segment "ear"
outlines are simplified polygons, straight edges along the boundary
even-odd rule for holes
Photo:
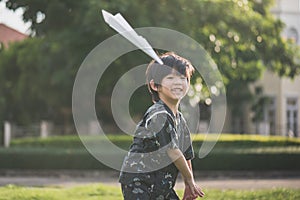
[[[158,88],[155,84],[153,79],[152,79],[149,84],[150,84],[151,89],[155,91],[158,91]]]

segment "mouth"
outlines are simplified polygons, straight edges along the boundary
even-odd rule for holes
[[[173,92],[182,92],[184,90],[181,88],[174,88],[170,90]]]
[[[181,88],[175,88],[171,89],[171,92],[176,93],[182,93],[183,91],[183,89]]]

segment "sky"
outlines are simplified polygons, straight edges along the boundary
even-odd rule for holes
[[[20,9],[16,10],[16,12],[14,12],[6,8],[4,2],[0,2],[0,23],[2,23],[6,25],[23,33],[27,33],[29,32],[28,29],[30,25],[30,23],[26,23],[26,25],[22,20],[22,10]]]

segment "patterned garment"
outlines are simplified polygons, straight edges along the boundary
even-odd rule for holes
[[[187,160],[194,158],[194,153],[191,142],[190,133],[186,123],[181,113],[179,113],[176,117],[169,108],[161,101],[159,101],[151,106],[147,111],[136,129],[134,138],[128,154],[124,160],[119,180],[122,185],[123,195],[125,199],[138,200],[136,199],[178,199],[178,197],[173,189],[178,175],[178,170],[167,155],[167,149],[180,149]]]
[[[146,185],[139,182],[135,182],[128,185],[126,185],[122,184],[122,192],[124,199],[125,200],[166,200],[164,199],[173,200],[179,200],[179,198],[174,190],[175,189],[172,189],[165,195],[153,191],[153,188],[149,187]]]

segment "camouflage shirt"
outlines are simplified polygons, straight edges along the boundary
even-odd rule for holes
[[[169,108],[161,101],[159,101],[151,106],[147,111],[142,119],[137,126],[132,144],[128,154],[125,158],[123,164],[119,180],[120,183],[125,184],[131,184],[137,181],[142,182],[155,189],[165,191],[172,189],[174,187],[178,173],[177,169],[167,154],[167,149],[180,149],[187,160],[193,159],[194,154],[191,142],[190,133],[185,120],[179,111],[176,117]]]

